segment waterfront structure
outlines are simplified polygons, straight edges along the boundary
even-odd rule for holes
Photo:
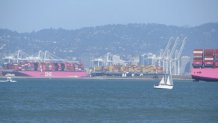
[[[156,54],[150,53],[146,53],[148,54],[144,54],[140,55],[139,64],[142,65],[158,65],[158,59],[159,59]]]

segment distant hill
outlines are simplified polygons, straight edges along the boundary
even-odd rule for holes
[[[194,27],[183,27],[171,26],[159,24],[143,24],[113,25],[109,25],[94,27],[89,27],[75,30],[55,29],[44,29],[36,32],[26,33],[17,33],[17,32],[5,29],[0,29],[0,45],[7,44],[1,50],[2,54],[14,52],[19,49],[31,54],[35,53],[40,50],[47,50],[59,56],[64,57],[79,57],[82,59],[87,60],[91,57],[99,56],[109,52],[116,54],[125,55],[139,55],[148,52],[159,53],[160,49],[164,48],[168,41],[171,36],[175,37],[178,36],[188,37],[183,54],[191,56],[193,48],[218,48],[218,23],[209,23]]]

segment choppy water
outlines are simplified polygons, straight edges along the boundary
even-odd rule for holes
[[[0,83],[0,122],[3,123],[148,123],[185,123],[213,123],[218,122],[218,82],[214,83],[183,81],[175,81],[174,90],[163,90],[153,89],[153,84],[159,81],[131,80],[98,80],[76,79],[16,79],[18,83]]]

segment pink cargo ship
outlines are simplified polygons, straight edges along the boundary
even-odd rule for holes
[[[218,49],[195,49],[193,52],[193,57],[194,57],[192,65],[193,65],[192,72],[192,78],[196,80],[211,81],[217,81],[218,83]]]
[[[193,68],[192,71],[192,78],[196,80],[213,81],[217,81],[218,83],[218,68]]]
[[[13,57],[8,57],[3,59],[4,63],[3,62],[1,70],[2,69],[0,74],[4,76],[24,77],[46,78],[69,78],[86,77],[89,75],[88,74],[85,70],[83,64],[77,61],[72,61],[61,59],[39,59],[38,57],[34,58],[33,57],[29,58],[30,57],[21,58],[17,57],[21,55],[21,51],[16,54],[19,54]],[[46,56],[48,56],[48,52],[45,53],[47,53]]]
[[[71,78],[86,77],[88,76],[88,73],[83,71],[79,72],[75,72],[71,71],[72,72],[63,71],[59,72],[55,71],[42,71],[44,72],[36,71],[11,71],[3,70],[2,73],[3,76],[21,77],[26,77],[41,78]]]
[[[8,63],[3,65],[3,69],[1,74],[4,76],[22,77],[26,77],[43,78],[72,78],[83,77],[87,77],[88,75],[88,73],[84,70],[83,66],[78,66],[82,64],[74,63],[48,63],[48,61],[45,65],[45,63],[33,63],[25,61],[25,63],[18,63],[11,64],[13,63]],[[67,65],[71,64],[70,65],[70,66]]]

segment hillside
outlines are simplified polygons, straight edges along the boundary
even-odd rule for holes
[[[4,29],[0,29],[0,46],[6,44],[1,51],[1,55],[14,52],[19,49],[31,54],[35,53],[40,50],[47,50],[59,56],[64,57],[79,57],[87,61],[90,57],[94,57],[99,56],[107,52],[111,52],[115,54],[126,55],[139,55],[148,52],[159,53],[160,49],[165,47],[166,44],[171,36],[175,37],[178,36],[188,37],[186,45],[183,54],[191,56],[192,50],[195,48],[218,48],[218,23],[210,23],[194,27],[182,27],[170,26],[158,24],[139,24],[117,25],[109,25],[94,27],[89,27],[75,30],[55,29],[44,29],[39,31],[27,33],[18,33],[10,30]]]

